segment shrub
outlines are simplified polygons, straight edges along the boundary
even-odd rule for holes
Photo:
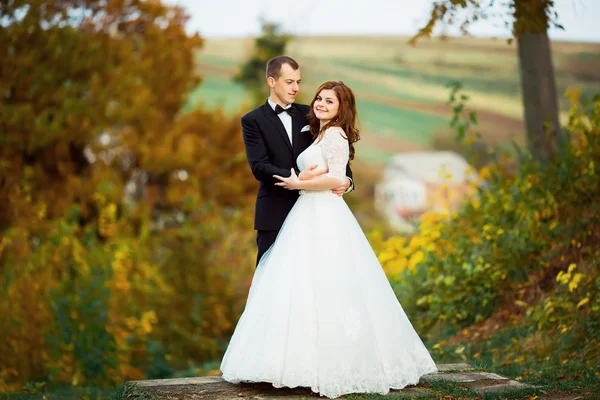
[[[579,359],[583,364],[598,367],[598,313],[600,306],[598,264],[600,260],[600,178],[600,95],[591,100],[581,101],[577,91],[568,92],[572,102],[566,140],[554,160],[542,165],[516,147],[517,169],[504,168],[505,159],[495,154],[496,162],[481,169],[476,196],[460,211],[449,215],[427,214],[422,217],[418,233],[410,238],[393,237],[383,243],[378,255],[383,267],[389,275],[399,299],[419,331],[433,341],[440,341],[467,327],[482,327],[491,321],[502,322],[492,332],[513,324],[527,326],[526,336],[542,333],[556,342],[567,331],[572,339],[544,347],[556,360],[583,345],[588,355]],[[473,137],[472,125],[459,120],[461,138]],[[457,107],[454,111],[461,112],[463,107]]]

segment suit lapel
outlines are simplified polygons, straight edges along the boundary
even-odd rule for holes
[[[288,135],[283,124],[278,116],[268,103],[263,104],[263,110],[266,116],[269,120],[274,126],[283,138],[289,150],[293,152],[292,145],[290,142]],[[292,121],[292,125],[295,123]]]

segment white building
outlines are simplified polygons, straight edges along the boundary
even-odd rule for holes
[[[456,209],[470,194],[471,182],[475,177],[474,170],[461,155],[450,151],[429,151],[423,152],[400,153],[394,156],[385,166],[382,181],[375,186],[375,207],[386,216],[391,225],[402,231],[412,231],[414,226],[412,220],[427,211],[434,210],[440,212]]]

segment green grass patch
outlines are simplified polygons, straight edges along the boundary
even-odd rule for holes
[[[431,100],[431,97],[425,94],[422,95],[411,92],[398,90],[379,84],[376,79],[369,83],[353,78],[349,75],[344,73],[344,69],[338,69],[335,73],[325,74],[323,73],[309,74],[307,81],[314,82],[313,87],[303,86],[303,90],[308,97],[311,97],[320,83],[329,80],[343,80],[345,84],[351,87],[357,98],[371,94],[377,96],[385,96],[400,100],[418,102],[430,104],[437,102]]]
[[[112,394],[110,400],[158,400],[158,397],[145,391],[145,390],[137,386],[136,384],[126,383],[117,388]]]
[[[232,58],[211,54],[206,54],[199,52],[196,56],[196,62],[202,64],[207,64],[213,66],[221,67],[225,67],[229,68],[238,66],[238,62]]]
[[[448,123],[448,118],[419,112],[412,110],[399,108],[385,104],[372,101],[359,99],[357,102],[359,116],[363,130],[367,130],[377,135],[404,140],[413,143],[417,143],[423,145],[430,145],[432,140],[433,134],[441,125],[446,126]]]
[[[480,77],[472,75],[472,71],[464,70],[471,73],[452,73],[440,74],[424,72],[414,69],[401,66],[394,66],[376,65],[364,63],[359,63],[340,59],[336,59],[335,62],[339,66],[356,70],[383,75],[389,75],[400,78],[408,79],[421,82],[443,86],[452,81],[459,80],[463,83],[465,90],[486,93],[500,94],[510,96],[514,96],[519,94],[519,85],[518,76],[514,75],[506,76],[493,72],[489,75],[479,73]]]
[[[594,372],[584,365],[580,357],[586,357],[582,354],[572,354],[578,347],[587,345],[568,332],[558,337],[548,338],[538,334],[532,327],[520,325],[503,329],[498,331],[486,341],[473,345],[467,345],[469,353],[477,355],[479,360],[485,364],[494,365],[497,372],[514,378],[523,378],[529,376],[538,384],[552,382],[558,377],[570,377],[575,385],[579,382],[587,382],[588,385],[600,387],[600,379],[594,376]],[[510,350],[516,347],[520,349],[521,343],[531,343],[528,347],[540,346],[535,357],[517,357],[511,360],[507,360],[505,355],[510,354]],[[523,349],[520,353],[524,354],[527,350]]]
[[[221,108],[228,113],[232,113],[238,111],[242,105],[248,101],[248,95],[245,89],[241,84],[234,82],[230,79],[216,74],[206,74],[202,83],[190,92],[188,101],[183,110],[188,110],[199,103],[203,103],[207,109],[212,109]]]
[[[581,387],[574,387],[566,390],[552,384],[540,385],[539,386],[512,390],[499,393],[486,393],[478,392],[477,389],[469,389],[462,384],[445,381],[435,381],[422,384],[418,386],[427,390],[420,392],[407,390],[397,391],[391,391],[388,395],[370,394],[350,395],[345,398],[349,399],[358,400],[408,399],[431,400],[449,399],[476,400],[529,400],[537,398],[548,398],[548,394],[560,392],[585,395],[597,393],[593,389]],[[597,398],[595,397],[581,397],[584,398]]]
[[[356,145],[356,159],[369,164],[377,164],[386,163],[396,153],[394,152],[387,151],[383,149],[374,147]]]
[[[585,51],[581,51],[569,56],[574,58],[577,60],[579,60],[587,62],[593,61],[600,62],[600,53],[596,52]]]
[[[30,383],[25,386],[21,392],[0,394],[0,400],[70,400],[74,399],[85,400],[154,400],[158,398],[134,384],[129,383],[125,383],[116,388],[102,388],[90,386],[84,387],[76,387],[63,385],[46,387],[45,383]]]
[[[0,394],[0,400],[36,400],[40,399],[47,400],[70,400],[74,399],[87,400],[118,400],[114,396],[115,392],[115,388],[81,387],[65,386],[47,387],[42,383],[28,383],[21,392]]]

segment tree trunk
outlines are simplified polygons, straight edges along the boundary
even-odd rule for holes
[[[517,39],[520,71],[522,97],[524,106],[524,117],[529,147],[533,155],[540,160],[545,160],[553,158],[560,140],[560,129],[554,69],[552,60],[550,44],[547,32],[548,26],[548,2],[544,0],[516,0],[514,4],[515,8],[515,16],[514,33]]]
[[[518,38],[518,45],[522,95],[524,107],[524,115],[529,147],[532,153],[539,159],[548,159],[553,157],[559,141],[560,130],[554,70],[551,57],[550,43],[547,32],[542,33],[526,33]]]

